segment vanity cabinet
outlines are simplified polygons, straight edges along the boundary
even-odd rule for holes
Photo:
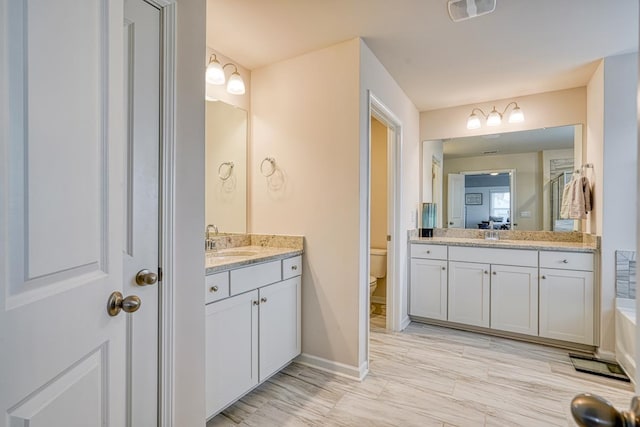
[[[594,317],[595,308],[594,303],[594,282],[593,273],[594,259],[592,254],[563,252],[544,252],[540,251],[540,336],[555,339],[591,345],[596,345]]]
[[[448,304],[449,321],[476,326],[489,327],[490,325],[489,307],[490,301],[490,283],[489,274],[490,264],[450,261],[449,264],[449,278],[448,289],[449,293]]]
[[[534,267],[491,265],[490,291],[491,295],[490,299],[491,315],[490,325],[493,329],[530,335],[538,335],[538,269]]]
[[[447,320],[447,302],[448,298],[447,281],[447,247],[434,245],[411,245],[411,276],[409,302],[409,315],[441,320]]]
[[[301,352],[301,256],[289,258],[230,270],[219,274],[218,281],[227,274],[229,278],[230,296],[206,305],[206,414],[209,419],[285,366]]]

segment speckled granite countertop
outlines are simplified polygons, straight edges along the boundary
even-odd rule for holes
[[[303,236],[265,235],[252,234],[248,235],[239,234],[237,235],[222,235],[214,238],[217,250],[205,252],[205,274],[209,275],[221,271],[274,260],[289,258],[303,253]],[[237,255],[232,255],[233,251]]]
[[[431,244],[457,246],[486,247],[497,248],[522,249],[581,252],[596,252],[598,249],[596,242],[566,241],[519,240],[511,240],[507,239],[501,240],[490,240],[475,238],[453,237],[434,237],[430,238],[412,237],[410,243]]]

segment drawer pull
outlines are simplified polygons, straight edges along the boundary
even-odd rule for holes
[[[562,263],[567,264],[568,264],[568,260],[567,259],[563,259],[562,262]]]
[[[542,278],[540,279],[546,279],[546,276],[544,275],[540,277]]]
[[[254,306],[258,306],[260,304],[259,301],[256,300],[252,301],[252,302]]]
[[[427,249],[426,254],[430,254],[431,252],[432,251],[428,250]]]
[[[493,275],[497,275],[497,272],[495,271],[492,272]]]
[[[210,292],[214,293],[218,291],[219,290],[218,286],[213,286],[211,287],[210,288]]]
[[[292,265],[291,268],[293,270],[297,270],[297,265]]]
[[[265,303],[267,302],[267,298],[266,297],[262,297],[260,300],[261,303]]]

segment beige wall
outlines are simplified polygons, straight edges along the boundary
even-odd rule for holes
[[[359,120],[358,75],[359,41],[355,39],[252,71],[252,142],[250,146],[250,198],[249,229],[252,233],[305,235],[302,293],[302,353],[358,369],[359,236]],[[284,186],[275,189],[259,170],[260,161],[268,156],[274,157],[284,179]]]
[[[205,421],[205,384],[204,279],[203,223],[204,219],[204,134],[205,130],[204,93],[205,89],[203,53],[205,49],[205,2],[198,0],[179,0],[177,4],[176,123],[175,172],[175,216],[174,243],[175,269],[173,276],[175,322],[174,327],[175,367],[174,384],[174,426],[203,426]]]
[[[387,195],[387,127],[377,120],[372,117],[371,126],[371,208],[371,222],[370,226],[371,232],[370,236],[371,242],[371,247],[378,248],[386,248],[387,244],[386,238],[387,234],[387,208],[388,204]]]
[[[529,153],[461,158],[447,159],[444,163],[444,182],[449,173],[457,173],[465,171],[476,171],[499,170],[504,169],[506,165],[516,170],[515,189],[515,214],[511,219],[513,223],[518,224],[517,229],[526,230],[542,230],[542,176],[541,153]],[[521,211],[527,211],[531,213],[531,218],[521,217]],[[445,184],[443,200],[447,201],[448,193]],[[442,213],[446,219],[447,213],[446,202]]]
[[[372,116],[371,121],[371,183],[370,240],[371,247],[387,249],[388,202],[388,187],[387,183],[388,179],[387,156],[387,127]],[[386,278],[378,278],[377,285],[374,295],[375,297],[386,298]]]

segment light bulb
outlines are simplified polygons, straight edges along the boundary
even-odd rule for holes
[[[481,127],[481,122],[479,117],[474,113],[472,113],[469,117],[467,121],[467,129],[471,130],[478,129]]]
[[[501,124],[502,117],[500,113],[494,108],[489,114],[487,118],[487,125],[490,126],[496,126]]]
[[[221,64],[215,59],[211,59],[207,67],[206,72],[206,82],[210,84],[217,85],[221,85],[225,83],[225,76],[223,68]]]
[[[241,95],[245,93],[245,86],[242,78],[238,72],[234,71],[230,77],[227,84],[227,91],[232,94],[237,95]]]
[[[509,118],[509,123],[520,123],[524,122],[524,115],[521,109],[517,106],[512,110],[512,111]]]

